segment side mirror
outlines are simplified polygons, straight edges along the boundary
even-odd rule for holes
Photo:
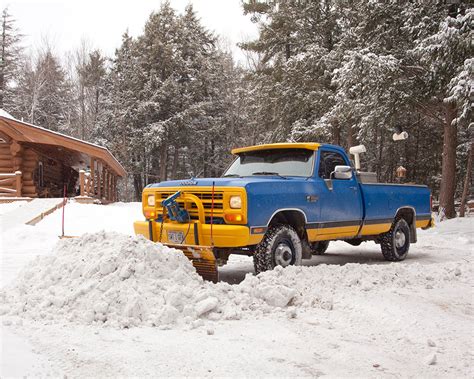
[[[353,174],[352,172],[352,168],[349,166],[347,166],[339,165],[335,167],[335,171],[333,173],[334,178],[337,179],[343,179],[348,180],[346,179],[351,179]]]

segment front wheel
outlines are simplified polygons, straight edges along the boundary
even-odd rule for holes
[[[286,267],[290,265],[301,265],[302,255],[302,248],[301,241],[296,231],[290,225],[277,225],[269,228],[263,239],[257,246],[253,256],[254,266],[256,274],[272,269],[277,266]]]
[[[410,245],[410,228],[407,222],[403,219],[400,219],[394,223],[389,231],[381,236],[381,245],[382,253],[385,259],[389,261],[401,261],[405,259],[408,253]]]

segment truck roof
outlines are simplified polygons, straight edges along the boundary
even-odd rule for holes
[[[243,152],[274,149],[301,149],[316,150],[322,145],[319,143],[308,142],[306,143],[279,143],[267,144],[257,145],[239,148],[232,149],[232,154],[239,154]]]

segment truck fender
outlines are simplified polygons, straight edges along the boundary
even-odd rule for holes
[[[284,209],[279,209],[274,212],[267,223],[267,227],[277,224],[286,224],[291,226],[295,229],[299,236],[301,240],[302,244],[302,258],[307,259],[311,258],[311,248],[308,241],[306,230],[307,218],[305,213],[301,209],[295,208],[282,208]]]
[[[416,243],[417,241],[416,218],[416,212],[414,208],[410,206],[406,206],[398,208],[394,219],[394,224],[398,219],[403,218],[407,222],[410,228],[410,243]]]

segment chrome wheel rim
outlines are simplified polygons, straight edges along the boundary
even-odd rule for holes
[[[275,259],[275,264],[280,266],[285,267],[290,265],[293,259],[293,253],[290,246],[285,243],[281,243],[276,247],[274,255]]]
[[[398,230],[395,234],[395,245],[397,249],[398,249],[402,248],[405,244],[406,240],[406,238],[405,234],[401,231]]]

